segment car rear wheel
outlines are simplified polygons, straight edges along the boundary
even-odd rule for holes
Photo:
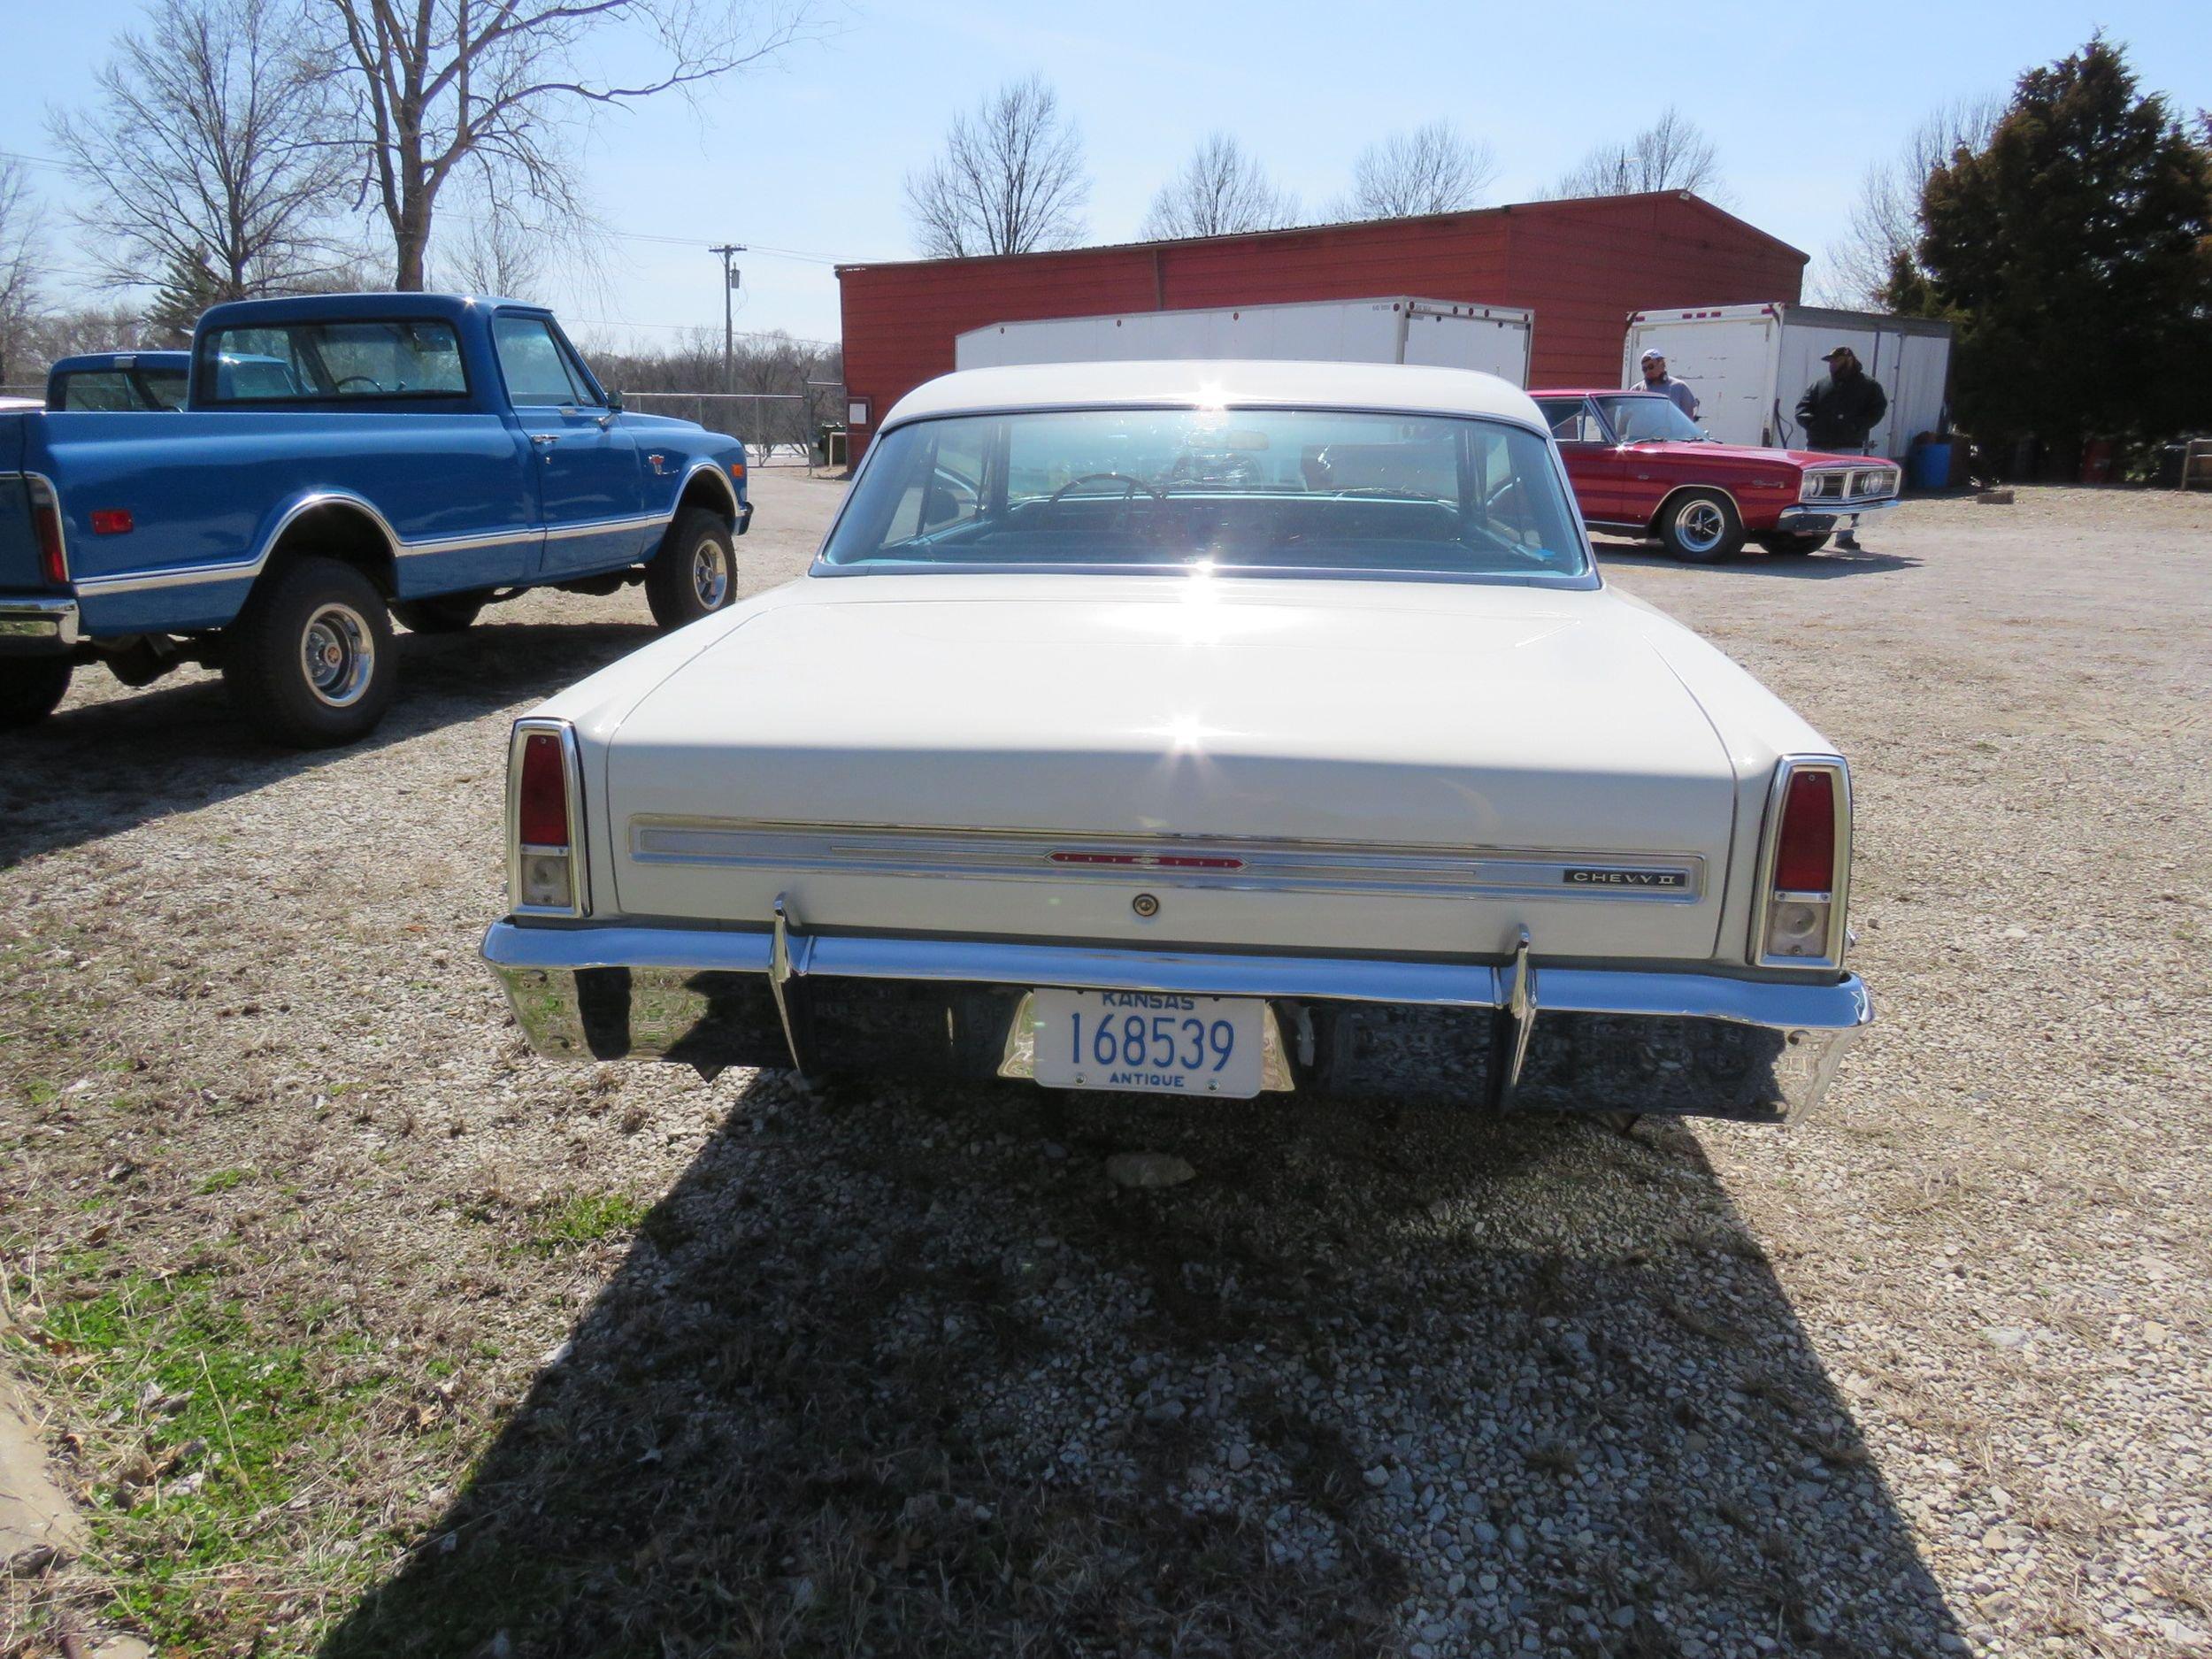
[[[238,711],[272,740],[297,748],[327,747],[356,741],[379,723],[396,690],[391,621],[382,597],[363,572],[336,559],[311,555],[296,561],[256,591],[224,641],[225,682]]]
[[[18,729],[35,725],[50,714],[65,694],[72,678],[72,664],[66,657],[41,657],[0,663],[0,731]]]
[[[486,603],[480,596],[470,594],[455,594],[419,600],[396,602],[390,607],[392,616],[412,633],[426,634],[451,634],[465,630],[475,621]]]
[[[1687,492],[1670,502],[1660,514],[1659,536],[1669,551],[1680,559],[1700,563],[1716,562],[1733,557],[1743,546],[1744,531],[1732,503],[1718,491],[1698,490]]]
[[[695,508],[683,515],[647,568],[645,586],[649,606],[656,621],[664,629],[675,629],[727,607],[737,596],[737,572],[733,537],[727,519],[711,511]]]
[[[1757,537],[1757,544],[1770,557],[1795,557],[1814,554],[1829,541],[1829,533],[1819,534],[1774,534]]]

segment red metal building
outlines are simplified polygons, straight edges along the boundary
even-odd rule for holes
[[[1689,193],[1658,194],[1532,203],[1428,217],[1020,255],[839,266],[845,378],[849,398],[866,402],[872,424],[913,386],[953,368],[956,335],[992,323],[1046,318],[1402,295],[1524,307],[1535,313],[1532,384],[1606,384],[1619,374],[1627,315],[1638,309],[1799,299],[1807,255]],[[855,425],[851,453],[856,461],[872,434],[870,425]]]

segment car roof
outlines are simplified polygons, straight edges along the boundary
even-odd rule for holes
[[[1532,388],[1528,395],[1532,399],[1545,397],[1616,396],[1629,396],[1663,397],[1666,394],[1643,391],[1640,388],[1607,387]]]
[[[215,326],[249,327],[255,324],[320,320],[442,319],[455,322],[476,307],[521,310],[549,315],[545,307],[527,302],[494,296],[408,291],[317,295],[236,300],[212,306],[199,319],[201,331]]]
[[[180,349],[135,349],[77,354],[56,360],[50,367],[50,373],[97,371],[133,365],[143,369],[180,370],[189,369],[190,352]]]
[[[1274,406],[1500,418],[1543,430],[1543,424],[1529,396],[1500,377],[1473,371],[1412,365],[1311,361],[1204,359],[1061,363],[957,371],[926,382],[904,396],[882,420],[879,430],[916,419],[963,413],[1101,408]]]

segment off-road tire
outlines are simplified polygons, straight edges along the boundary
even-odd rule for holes
[[[463,632],[476,620],[486,602],[476,595],[464,593],[434,596],[419,600],[395,602],[389,608],[393,618],[412,633],[422,634],[442,634]]]
[[[0,731],[21,729],[35,725],[49,716],[65,695],[71,680],[73,664],[65,657],[37,657],[0,661]]]
[[[1723,493],[1711,490],[1691,490],[1670,500],[1661,512],[1656,530],[1664,547],[1676,557],[1692,563],[1717,563],[1735,556],[1744,544],[1745,531],[1732,501]]]
[[[729,520],[709,510],[694,508],[679,518],[647,568],[644,585],[649,606],[656,623],[664,630],[673,630],[727,607],[736,600],[738,582],[733,538]]]
[[[1773,534],[1756,537],[1756,545],[1771,557],[1802,557],[1816,553],[1829,541],[1830,533],[1824,532],[1819,534]]]
[[[389,613],[375,587],[360,571],[335,558],[309,555],[281,568],[256,589],[224,641],[222,672],[236,711],[271,740],[296,749],[328,747],[354,741],[377,726],[396,691],[396,656]]]

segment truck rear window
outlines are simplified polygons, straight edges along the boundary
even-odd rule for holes
[[[305,321],[219,329],[203,339],[199,348],[204,385],[212,388],[209,401],[220,403],[365,402],[452,398],[468,396],[469,387],[455,329],[442,319]]]

